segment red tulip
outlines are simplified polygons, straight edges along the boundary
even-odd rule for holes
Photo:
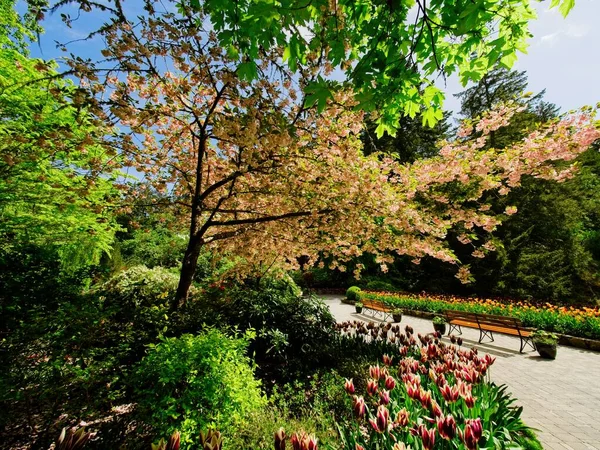
[[[391,390],[392,390],[395,388],[396,384],[396,382],[394,378],[390,376],[387,376],[385,380],[385,385],[386,389]]]
[[[446,402],[451,403],[452,403],[458,400],[459,396],[459,390],[456,385],[451,387],[447,384],[442,387],[440,387],[440,390],[443,397]]]
[[[389,421],[389,412],[383,404],[378,407],[376,418],[375,420],[371,419],[370,418],[369,422],[375,431],[381,433],[385,432],[387,430]]]
[[[425,425],[421,424],[415,429],[411,429],[411,432],[413,435],[420,436],[425,450],[429,450],[433,449],[435,442],[435,429],[428,430]]]
[[[355,392],[355,388],[352,379],[346,379],[345,382],[345,388],[346,392],[350,395],[353,395]]]
[[[390,396],[389,392],[390,391],[384,390],[379,393],[379,394],[381,401],[382,404],[386,405],[390,403]]]
[[[281,427],[274,435],[275,446],[275,450],[285,450],[286,446],[286,435],[285,431],[283,427]]]
[[[428,409],[429,409],[432,400],[431,393],[430,391],[426,391],[422,389],[420,389],[419,396],[421,398],[419,398],[423,408]]]
[[[371,378],[377,380],[380,378],[381,374],[381,370],[379,366],[378,365],[376,366],[370,366],[369,371]]]
[[[435,417],[439,417],[443,415],[443,413],[440,407],[436,401],[432,399],[431,404],[432,411]]]
[[[469,450],[473,450],[477,449],[477,444],[482,434],[482,426],[480,418],[475,419],[467,419],[466,422],[463,440],[465,444]]]
[[[378,390],[378,386],[376,381],[372,379],[370,379],[367,384],[367,393],[372,396],[376,394]]]
[[[465,403],[468,408],[472,408],[474,407],[476,398],[469,394],[470,395],[468,395],[464,397]]]
[[[383,361],[384,365],[389,366],[391,366],[393,362],[393,358],[389,356],[386,354],[384,354],[383,357]]]
[[[448,415],[445,417],[437,417],[437,425],[440,436],[444,439],[448,440],[452,440],[456,435],[456,421],[452,415]]]
[[[353,398],[353,410],[357,418],[362,418],[366,413],[366,406],[363,397],[359,397],[355,396]]]

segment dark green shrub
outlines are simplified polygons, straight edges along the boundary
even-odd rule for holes
[[[212,291],[211,304],[220,316],[220,324],[235,327],[241,330],[256,329],[256,337],[252,342],[249,349],[259,366],[258,372],[262,378],[272,381],[265,387],[270,388],[275,379],[280,381],[292,378],[300,373],[309,374],[322,364],[327,365],[330,358],[326,344],[331,340],[334,333],[333,326],[335,322],[327,306],[317,298],[312,297],[304,298],[299,296],[300,291],[290,277],[279,277],[264,276],[259,279],[251,278],[227,286],[224,290],[216,289]]]
[[[359,295],[361,291],[361,288],[356,286],[352,286],[346,290],[346,298],[351,301],[355,301],[359,300]]]
[[[392,284],[391,283],[379,280],[374,280],[368,282],[365,287],[366,290],[375,291],[377,291],[394,292],[399,290]]]
[[[260,410],[266,406],[266,398],[262,395],[259,382],[255,380],[246,349],[253,335],[248,332],[242,337],[229,337],[217,330],[211,329],[197,336],[185,335],[178,338],[169,338],[157,345],[150,345],[149,354],[139,363],[133,381],[142,419],[151,424],[159,435],[167,435],[178,429],[181,433],[182,449],[196,448],[200,429],[215,428],[220,430],[225,437],[234,435],[239,428],[243,428],[247,416]]]

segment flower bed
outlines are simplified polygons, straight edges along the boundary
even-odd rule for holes
[[[397,343],[400,357],[383,355],[383,366],[371,366],[365,392],[359,392],[352,380],[346,380],[345,389],[351,398],[355,422],[341,424],[339,430],[344,450],[404,450],[409,449],[438,450],[451,449],[474,450],[481,448],[540,448],[531,431],[521,420],[522,408],[517,408],[504,387],[490,383],[486,375],[495,358],[489,355],[479,356],[475,349],[467,350],[440,342],[437,337],[414,335],[411,327],[405,327],[406,334],[402,333],[399,326],[388,324],[365,324],[354,321],[336,325],[343,335],[360,341]]]
[[[466,298],[451,296],[421,295],[409,295],[405,294],[368,292],[362,291],[361,298],[380,301],[407,310],[423,311],[433,313],[440,313],[445,310],[453,310],[510,316],[518,318],[523,321],[524,326],[585,338],[600,339],[600,310],[596,308],[584,307],[578,308],[552,305],[548,303],[537,305],[519,301]]]

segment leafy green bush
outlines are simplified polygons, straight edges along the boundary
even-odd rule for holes
[[[249,331],[242,337],[229,337],[215,329],[210,329],[198,336],[184,335],[178,338],[169,338],[156,345],[150,345],[149,354],[139,363],[133,380],[141,416],[144,421],[151,424],[160,435],[167,435],[178,429],[181,433],[182,449],[195,449],[200,429],[217,428],[226,436],[231,436],[243,427],[247,416],[259,411],[266,406],[266,399],[261,392],[259,382],[255,380],[246,349],[253,336]]]
[[[158,342],[161,336],[175,336],[186,332],[197,333],[205,323],[216,323],[215,314],[207,308],[202,298],[195,296],[176,312],[169,311],[168,301],[177,286],[177,276],[164,268],[135,267],[120,274],[86,294],[65,298],[52,310],[42,309],[29,315],[29,319],[0,343],[0,355],[3,359],[0,368],[0,411],[12,411],[12,414],[0,415],[0,424],[7,426],[27,413],[31,417],[35,417],[35,426],[54,432],[57,418],[62,414],[84,420],[106,413],[116,404],[130,402],[127,381],[131,367],[142,359],[146,352],[146,345]],[[39,434],[40,448],[47,448],[54,436]]]
[[[178,233],[163,226],[155,225],[150,227],[137,229],[132,232],[130,238],[122,241],[120,245],[123,257],[127,263],[138,265],[142,264],[151,268],[159,266],[166,267],[179,267],[187,244],[187,237],[185,233]]]
[[[356,286],[352,286],[346,290],[346,298],[351,301],[355,301],[359,300],[361,289],[361,288]]]

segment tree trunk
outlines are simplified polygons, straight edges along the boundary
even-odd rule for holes
[[[171,309],[175,311],[178,307],[186,302],[196,269],[198,260],[203,243],[202,238],[196,234],[191,236],[183,258],[179,282],[175,296],[171,304]]]

